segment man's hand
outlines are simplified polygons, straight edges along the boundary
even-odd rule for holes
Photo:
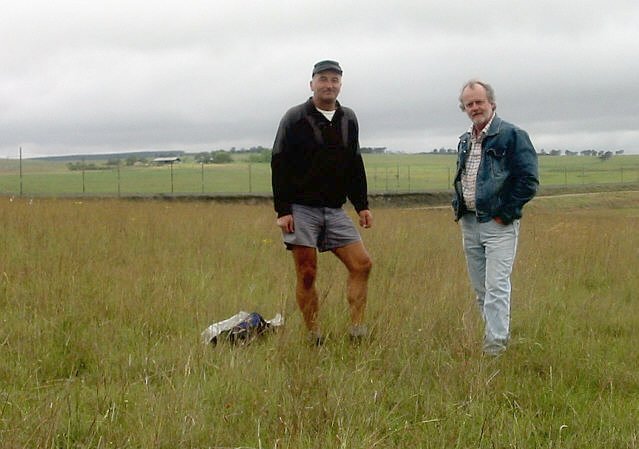
[[[293,233],[294,231],[294,223],[293,216],[294,215],[290,214],[289,215],[285,215],[278,218],[277,219],[276,223],[278,227],[280,227],[283,232],[288,233]]]
[[[372,213],[368,210],[363,210],[359,212],[359,225],[366,229],[372,227],[373,222],[373,218]]]

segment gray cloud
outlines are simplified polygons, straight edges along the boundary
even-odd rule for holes
[[[0,39],[11,44],[0,47],[0,155],[15,157],[21,145],[26,155],[61,154],[149,149],[213,149],[271,144],[277,123],[286,109],[307,99],[311,65],[320,58],[337,58],[345,69],[341,102],[356,109],[360,121],[362,146],[384,146],[400,151],[426,151],[441,147],[455,147],[457,137],[469,124],[457,107],[458,89],[465,80],[476,76],[491,82],[497,91],[498,113],[528,130],[537,147],[577,150],[595,148],[638,152],[639,95],[636,86],[639,6],[635,1],[612,0],[604,5],[590,1],[477,3],[460,1],[442,3],[409,1],[386,3],[358,1],[352,2],[269,1],[245,3],[226,0],[147,3],[137,0],[94,3],[65,0],[54,2],[29,0],[4,7],[0,20]]]

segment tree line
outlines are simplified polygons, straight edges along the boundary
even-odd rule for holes
[[[540,155],[557,156],[561,156],[563,152],[566,156],[580,156],[597,157],[603,160],[607,160],[613,157],[613,155],[623,155],[625,150],[618,150],[613,153],[613,151],[597,150],[584,150],[579,152],[575,151],[566,150],[564,151],[555,149],[547,153],[543,148],[539,153]]]

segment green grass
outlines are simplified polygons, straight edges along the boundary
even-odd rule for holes
[[[0,160],[0,194],[54,195],[74,194],[122,196],[134,194],[271,193],[270,165],[263,163],[249,164],[246,160],[238,159],[233,163],[220,165],[200,165],[187,158],[184,163],[161,167],[123,167],[97,171],[69,171],[65,163],[36,160],[23,160],[22,180],[17,160]],[[382,155],[364,154],[370,192],[416,192],[449,189],[455,172],[455,155],[411,154],[396,154]],[[639,184],[639,155],[615,156],[609,161],[602,161],[595,157],[540,157],[540,179],[543,186],[575,187],[594,184]]]
[[[639,412],[639,316],[636,312],[639,195],[633,191],[535,199],[526,210],[514,276],[512,347],[497,360],[481,357],[481,329],[466,276],[458,229],[448,209],[386,208],[375,210],[375,227],[362,233],[374,261],[367,316],[374,333],[372,339],[354,347],[345,336],[347,325],[343,267],[330,255],[320,256],[321,321],[330,334],[324,348],[307,347],[294,298],[292,261],[281,244],[271,207],[185,202],[0,198],[0,319],[0,448],[178,448],[237,447],[260,448],[638,448],[636,417]],[[281,330],[247,347],[203,346],[198,339],[206,326],[242,310],[257,310],[268,318],[281,311],[287,320]]]

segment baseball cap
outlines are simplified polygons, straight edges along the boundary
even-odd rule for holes
[[[338,62],[331,60],[325,60],[318,62],[314,65],[312,73],[313,76],[318,73],[325,71],[332,71],[342,75],[342,70]]]

